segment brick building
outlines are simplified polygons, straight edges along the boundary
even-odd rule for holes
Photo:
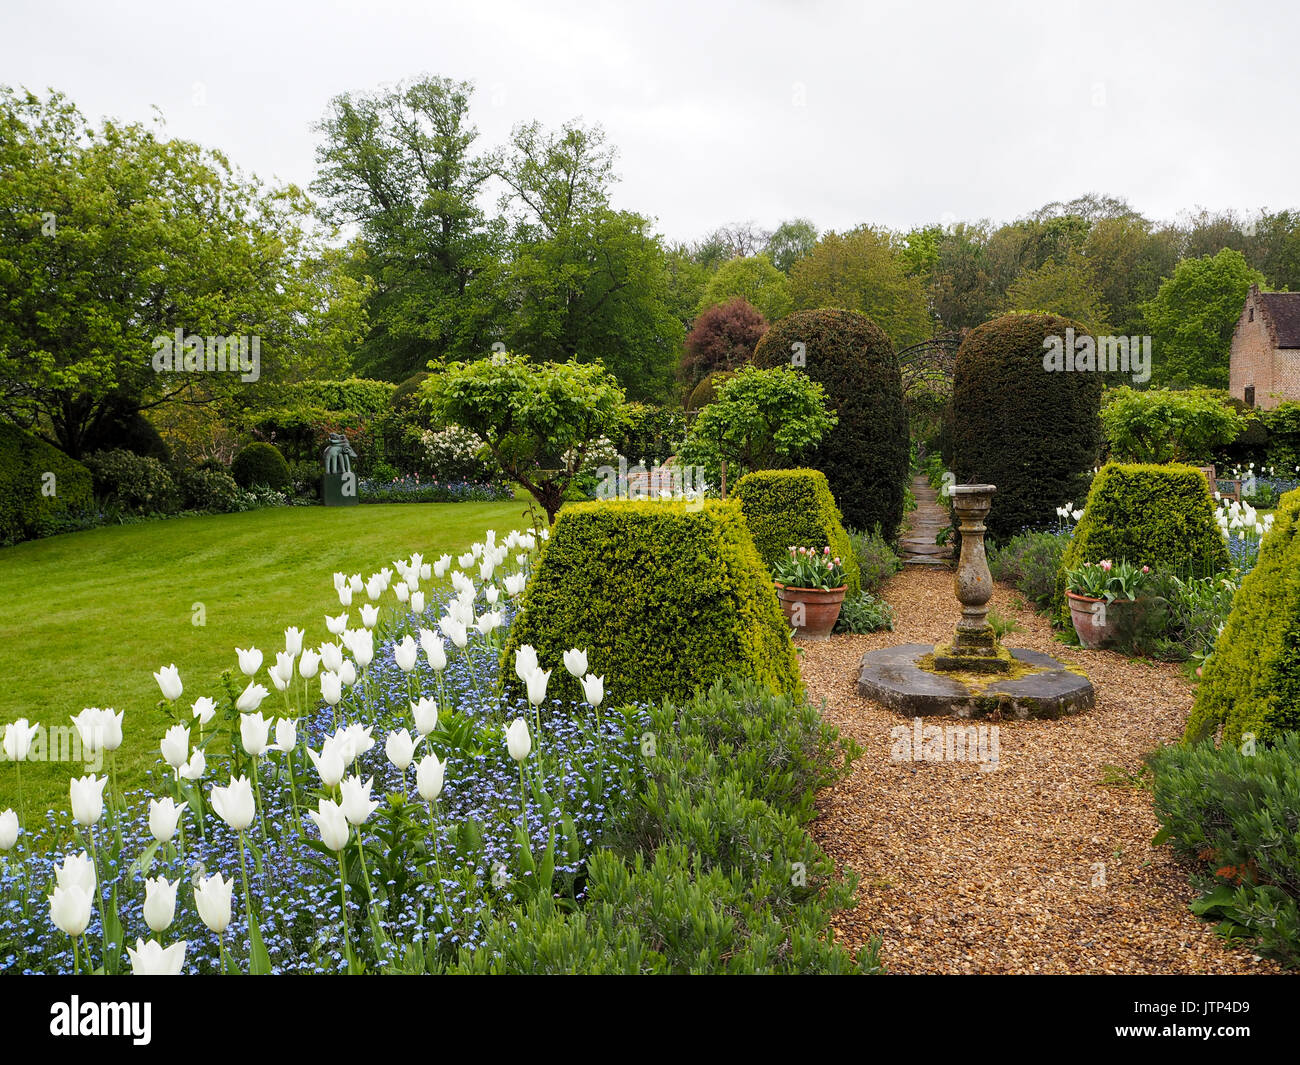
[[[1300,402],[1300,293],[1261,293],[1256,285],[1252,285],[1232,337],[1230,352],[1230,393],[1255,407],[1270,409],[1285,401]]]

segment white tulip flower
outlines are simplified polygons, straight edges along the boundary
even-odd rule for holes
[[[5,727],[2,747],[7,759],[18,762],[25,761],[31,749],[33,740],[39,730],[39,725],[30,724],[26,718],[19,718]]]
[[[580,680],[588,671],[588,658],[586,650],[571,649],[563,653],[563,663],[566,670],[574,677]]]
[[[370,798],[373,782],[373,777],[363,782],[358,776],[352,776],[344,779],[341,784],[341,800],[340,805],[348,822],[356,826],[362,825],[378,806],[379,802]]]
[[[545,699],[547,688],[552,671],[548,670],[542,671],[539,667],[530,672],[525,680],[527,691],[528,701],[535,706],[540,706]]]
[[[206,758],[204,752],[200,749],[195,749],[190,756],[187,763],[177,771],[179,778],[192,781],[201,779],[206,771]]]
[[[108,781],[107,777],[100,778],[92,774],[70,780],[69,788],[73,818],[80,825],[91,827],[98,823],[104,812],[103,792]]]
[[[320,754],[308,747],[307,752],[324,786],[329,789],[337,786],[345,774],[346,768],[342,755],[341,745],[333,740],[325,740]]]
[[[329,706],[336,706],[342,698],[342,683],[339,673],[329,670],[325,670],[320,675],[319,680],[322,698]]]
[[[242,776],[232,780],[227,787],[212,786],[210,793],[212,807],[231,829],[237,832],[245,831],[252,823],[256,814],[255,798],[251,784],[247,777]]]
[[[515,672],[519,679],[526,682],[528,675],[539,668],[539,664],[535,648],[529,644],[524,644],[517,649],[515,655]]]
[[[151,835],[160,843],[170,842],[176,834],[180,817],[189,804],[185,801],[177,805],[171,797],[166,797],[161,800],[150,799],[148,811],[148,824]]]
[[[423,800],[429,802],[436,800],[442,791],[445,778],[445,763],[440,761],[435,753],[429,752],[417,765],[417,790]]]
[[[319,801],[317,810],[308,810],[308,815],[315,823],[320,833],[323,842],[328,849],[337,852],[342,850],[347,844],[350,833],[349,824],[339,804],[332,800],[323,798]]]
[[[389,733],[385,742],[385,753],[389,761],[403,773],[408,769],[414,758],[416,742],[411,736],[408,730],[404,728]]]
[[[424,613],[425,607],[425,592],[417,590],[411,592],[409,606],[411,612],[418,614]]]
[[[276,739],[275,748],[284,753],[290,753],[296,748],[297,740],[297,732],[296,723],[293,719],[281,717],[276,722],[275,735]]]
[[[316,651],[310,648],[303,651],[299,660],[298,667],[300,676],[307,680],[315,676],[321,662],[321,655]]]
[[[152,932],[159,933],[164,931],[174,922],[177,889],[180,881],[169,882],[165,877],[145,879],[145,899],[143,909],[144,920]]]
[[[322,643],[320,648],[322,664],[327,671],[337,672],[343,660],[342,650],[337,643]]]
[[[361,608],[361,615],[363,626],[368,629],[373,629],[378,620],[378,608],[371,604],[364,604]]]
[[[136,948],[126,948],[133,975],[142,975],[153,976],[180,975],[183,967],[187,945],[187,941],[181,940],[165,948],[155,941],[147,941],[138,938]]]
[[[90,894],[82,888],[74,885],[66,887],[56,886],[52,895],[47,896],[51,909],[51,922],[66,934],[74,938],[84,934],[90,922],[92,902]]]
[[[415,667],[418,657],[419,649],[414,639],[408,633],[401,642],[394,645],[393,651],[394,659],[399,669],[404,673],[408,673]]]
[[[17,815],[13,809],[5,809],[0,814],[0,853],[14,848],[20,832],[20,826]]]
[[[356,683],[357,677],[357,672],[356,667],[351,660],[344,660],[339,671],[339,678],[344,686],[351,687]]]
[[[604,697],[604,676],[597,676],[588,673],[582,680],[584,695],[588,703],[594,707],[600,707]]]
[[[211,697],[201,697],[192,704],[193,717],[199,721],[200,726],[204,727],[213,720],[216,710],[216,705]]]
[[[325,616],[326,627],[331,635],[338,636],[342,634],[347,627],[347,623],[349,618],[349,613],[346,611],[336,616]]]
[[[522,717],[517,717],[508,728],[506,734],[507,747],[511,758],[517,762],[522,762],[530,755],[532,743],[527,723]]]
[[[89,895],[95,892],[97,884],[94,863],[87,852],[83,850],[78,854],[66,856],[60,866],[55,868],[56,884],[62,887],[78,886]]]
[[[417,702],[410,703],[418,735],[425,736],[432,732],[437,727],[438,713],[438,707],[432,698],[424,697]]]
[[[190,728],[177,724],[170,727],[165,734],[160,744],[161,754],[168,765],[174,770],[178,770],[187,763],[189,755]]]
[[[350,584],[339,589],[338,596],[340,604],[345,607],[350,607],[352,603],[354,591]]]
[[[295,658],[302,653],[303,646],[304,631],[296,627],[290,627],[285,630],[285,651]]]
[[[223,935],[232,921],[232,901],[234,878],[223,879],[220,874],[213,874],[196,882],[194,888],[195,904],[201,919],[208,928],[219,935]]]
[[[253,677],[260,670],[263,660],[262,652],[255,647],[247,649],[236,648],[240,670],[248,677]]]
[[[182,695],[183,687],[177,667],[173,664],[162,668],[163,669],[153,674],[165,699],[173,702]]]

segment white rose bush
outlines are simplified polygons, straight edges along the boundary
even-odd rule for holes
[[[576,899],[581,868],[601,837],[606,813],[629,790],[640,722],[598,713],[606,694],[585,649],[571,649],[560,662],[539,661],[532,647],[506,664],[501,651],[544,534],[511,532],[499,542],[492,531],[460,557],[388,561],[370,575],[334,573],[342,613],[321,618],[315,630],[286,629],[284,648],[232,647],[230,668],[212,691],[171,661],[154,672],[170,724],[157,747],[157,764],[146,789],[121,794],[111,773],[72,780],[66,806],[38,821],[30,810],[0,810],[0,971],[36,973],[367,973],[440,971],[474,949],[500,908],[538,897]],[[88,708],[72,719],[89,747],[111,754],[132,724],[131,710]],[[6,751],[18,766],[37,725],[24,721],[11,726]],[[524,686],[518,695],[502,695],[501,671],[516,670]],[[574,677],[569,685],[548,684],[556,668]]]

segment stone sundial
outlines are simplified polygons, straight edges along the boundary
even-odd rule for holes
[[[1096,700],[1092,684],[1082,672],[1036,650],[1002,647],[986,617],[993,587],[984,544],[985,523],[996,489],[995,485],[956,485],[950,491],[961,534],[961,549],[954,580],[955,595],[962,612],[951,641],[941,645],[907,644],[869,652],[861,660],[858,693],[908,715],[948,715],[960,717],[1053,718],[1090,708]]]

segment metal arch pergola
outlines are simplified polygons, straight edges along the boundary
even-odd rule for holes
[[[897,356],[903,380],[904,394],[908,392],[912,384],[924,380],[943,383],[942,390],[950,396],[957,351],[962,341],[955,338],[934,338],[908,347],[898,352]]]

